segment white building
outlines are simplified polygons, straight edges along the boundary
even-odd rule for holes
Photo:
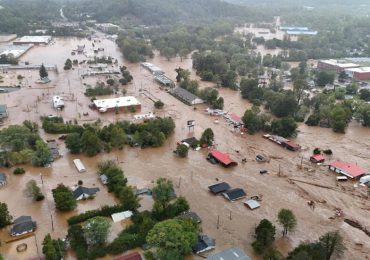
[[[119,110],[128,111],[131,109],[139,110],[141,108],[141,104],[135,97],[131,96],[127,96],[123,97],[106,99],[95,100],[93,101],[94,105],[99,111],[100,112],[105,113],[103,112],[114,111]]]
[[[18,39],[13,42],[14,45],[27,44],[33,44],[38,45],[42,44],[46,45],[50,43],[52,39],[52,36],[24,36]]]

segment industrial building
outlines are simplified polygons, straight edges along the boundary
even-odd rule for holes
[[[40,45],[46,45],[50,43],[52,39],[52,36],[24,36],[20,38],[15,40],[13,43],[15,45],[29,44]]]
[[[17,46],[13,45],[7,45],[0,47],[0,55],[7,55],[5,56],[11,55],[16,59],[17,59],[23,55],[30,49],[34,46],[31,44],[24,44],[26,45],[21,45]]]
[[[320,60],[318,63],[317,68],[320,70],[325,70],[334,71],[338,73],[347,70],[345,69],[358,68],[360,67],[360,65],[353,63],[347,63],[349,62],[342,60],[338,60],[331,59],[327,60]]]
[[[141,66],[142,67],[148,70],[153,74],[156,75],[160,74],[164,74],[164,71],[160,68],[153,64],[151,63],[145,62],[140,64]]]
[[[345,72],[349,78],[356,80],[370,80],[370,67],[360,67],[358,68],[354,68],[346,69]]]
[[[94,107],[102,113],[107,112],[118,111],[116,110],[126,112],[134,110],[140,110],[141,108],[141,104],[135,97],[131,96],[126,96],[124,97],[123,97],[107,99],[94,100],[93,103]]]
[[[280,30],[284,31],[289,35],[296,35],[294,36],[303,35],[313,35],[311,36],[317,35],[318,32],[316,31],[310,31],[308,27],[304,27],[288,26],[282,26],[281,25]]]

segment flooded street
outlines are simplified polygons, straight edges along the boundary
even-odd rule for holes
[[[352,122],[345,135],[333,133],[331,129],[308,127],[301,123],[296,141],[307,149],[298,153],[289,151],[263,138],[260,134],[244,136],[233,132],[231,127],[221,118],[219,124],[214,123],[214,118],[202,113],[203,104],[196,111],[159,88],[152,75],[138,64],[129,64],[123,60],[115,43],[103,38],[95,47],[105,48],[104,54],[118,59],[118,65],[126,65],[134,78],[133,83],[127,86],[127,95],[135,96],[143,104],[140,113],[154,112],[159,116],[172,116],[176,123],[175,133],[168,139],[163,147],[144,149],[126,147],[121,151],[101,154],[93,158],[69,154],[62,141],[56,140],[64,156],[54,162],[51,168],[36,168],[27,166],[25,175],[12,175],[12,169],[1,169],[10,176],[8,185],[0,190],[0,201],[7,203],[11,214],[16,218],[21,215],[30,215],[39,225],[35,237],[6,244],[9,237],[6,229],[1,230],[0,239],[3,243],[0,249],[6,260],[27,259],[38,255],[36,241],[41,254],[41,243],[46,233],[51,233],[52,237],[65,237],[68,226],[66,220],[69,216],[105,205],[114,205],[117,201],[97,179],[96,167],[99,162],[108,159],[117,160],[127,176],[130,185],[140,188],[151,186],[153,181],[160,177],[166,177],[173,180],[178,195],[186,196],[192,210],[202,218],[202,232],[215,238],[217,252],[232,246],[239,246],[255,259],[261,259],[254,254],[250,245],[254,228],[263,217],[270,220],[277,226],[278,249],[285,254],[302,241],[314,240],[329,231],[340,230],[344,238],[347,249],[343,259],[363,259],[370,254],[370,240],[364,233],[344,223],[343,218],[329,219],[334,213],[334,208],[342,209],[346,217],[356,220],[370,228],[369,210],[370,206],[364,187],[353,188],[354,182],[336,183],[334,174],[328,171],[326,166],[319,166],[309,163],[309,157],[315,147],[333,149],[333,157],[328,161],[338,159],[355,163],[370,171],[370,130]],[[83,43],[90,52],[92,42],[84,39],[68,38],[57,38],[55,44],[45,47],[34,47],[21,60],[58,66],[58,73],[49,72],[51,83],[42,86],[34,83],[38,76],[38,71],[8,72],[8,80],[19,74],[24,75],[28,84],[20,90],[10,93],[0,94],[0,104],[8,104],[9,116],[3,127],[13,124],[21,124],[25,119],[40,122],[40,115],[58,114],[66,120],[78,119],[79,123],[90,122],[100,118],[103,124],[125,119],[132,119],[133,114],[99,113],[88,108],[91,100],[83,95],[87,84],[94,84],[99,77],[87,77],[81,81],[80,75],[87,65],[80,65],[69,71],[63,71],[64,62],[68,58],[82,60],[87,58],[83,55],[71,56],[71,51]],[[206,159],[207,151],[189,151],[189,156],[183,159],[174,156],[172,152],[176,146],[176,142],[190,136],[200,137],[202,132],[210,127],[214,130],[217,149],[229,153],[240,165],[228,169],[209,163]],[[55,210],[51,189],[62,183],[68,186],[76,185],[81,179],[86,187],[100,187],[96,199],[79,202],[76,210],[68,213],[61,213]],[[245,189],[248,197],[263,194],[261,208],[252,211],[245,207],[242,201],[228,202],[223,197],[211,195],[206,188],[218,181],[227,181],[232,187]],[[225,100],[225,110],[241,116],[252,105],[242,98],[238,92],[228,89],[219,89],[220,94]],[[175,68],[180,67],[192,71],[191,77],[196,78],[190,58],[181,61],[177,58],[170,61],[157,55],[154,59],[148,61],[162,68],[173,81],[176,76]],[[290,208],[298,219],[297,229],[285,239],[281,239],[281,228],[277,223],[277,213],[282,208]],[[34,178],[41,186],[46,198],[43,202],[33,202],[23,194],[26,182]],[[54,94],[65,96],[66,109],[58,113],[53,109],[51,99]],[[165,106],[161,111],[154,109],[153,102],[145,96],[145,92],[164,102]],[[78,173],[71,161],[79,157],[87,169],[86,173]],[[257,163],[254,158],[258,154],[263,154],[272,159],[266,163]],[[28,250],[23,253],[16,253],[16,246],[24,242],[28,244]],[[196,124],[194,131],[189,131],[186,124],[191,118]],[[43,139],[57,139],[56,135],[46,134],[40,129]],[[317,201],[314,211],[306,204],[308,200]],[[112,233],[117,234],[125,225],[115,225]],[[259,175],[261,169],[269,170],[269,174]],[[201,82],[201,86],[213,86],[212,84]],[[319,187],[311,184],[319,184],[330,188]],[[243,158],[248,159],[245,164],[240,163]],[[40,172],[45,184],[41,185]],[[55,226],[52,231],[51,215]],[[81,115],[88,110],[89,116]],[[220,221],[218,230],[217,223],[218,216]],[[71,254],[67,259],[75,259]],[[194,255],[193,259],[202,259]]]

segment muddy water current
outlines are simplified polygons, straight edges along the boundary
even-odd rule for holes
[[[11,214],[15,217],[28,214],[37,222],[38,228],[33,237],[10,243],[3,243],[11,238],[5,228],[0,233],[0,238],[3,242],[0,250],[6,259],[27,259],[41,254],[41,243],[46,233],[51,233],[52,237],[65,237],[68,228],[66,220],[69,216],[102,206],[115,204],[116,200],[98,180],[95,166],[101,161],[108,159],[117,160],[127,176],[130,185],[140,188],[150,187],[158,177],[167,177],[174,181],[177,194],[187,197],[191,208],[202,218],[202,232],[216,238],[216,252],[232,246],[239,246],[255,259],[259,259],[253,252],[251,246],[253,229],[263,217],[269,219],[277,226],[277,247],[285,254],[302,241],[316,239],[327,231],[338,230],[342,231],[347,249],[344,259],[363,259],[370,254],[370,239],[364,233],[345,224],[342,218],[328,219],[334,215],[334,208],[341,208],[346,216],[355,219],[370,228],[369,210],[370,206],[364,187],[354,187],[355,182],[336,183],[334,174],[328,171],[327,167],[314,165],[308,161],[311,151],[316,147],[333,149],[334,154],[329,160],[339,159],[355,163],[366,169],[370,169],[370,130],[352,122],[345,135],[335,134],[331,130],[300,125],[296,141],[304,147],[303,151],[294,153],[262,138],[260,134],[252,136],[233,132],[231,127],[221,118],[216,124],[214,118],[204,114],[205,105],[200,105],[195,109],[182,103],[160,88],[154,81],[152,75],[137,64],[129,64],[123,60],[114,42],[102,38],[94,44],[105,49],[103,54],[113,56],[119,60],[119,65],[125,64],[133,75],[135,81],[127,87],[127,94],[137,97],[142,104],[141,114],[152,111],[159,116],[172,116],[176,122],[175,132],[161,148],[140,149],[127,147],[123,150],[104,153],[92,158],[69,154],[62,141],[57,141],[63,157],[55,161],[50,168],[37,168],[26,166],[26,174],[19,176],[11,174],[12,169],[0,169],[9,176],[8,186],[0,189],[0,201],[7,203]],[[87,84],[93,84],[98,80],[106,81],[106,77],[88,77],[81,79],[80,75],[86,69],[86,65],[80,65],[69,71],[63,71],[63,65],[67,58],[82,60],[87,58],[83,55],[71,56],[71,51],[81,44],[85,44],[87,51],[92,51],[92,42],[84,39],[66,38],[57,38],[52,45],[45,47],[35,47],[22,57],[22,61],[28,61],[34,64],[57,64],[59,73],[50,72],[51,83],[44,85],[34,83],[38,76],[38,71],[18,71],[5,74],[5,80],[16,81],[16,75],[23,74],[25,83],[21,90],[10,93],[0,94],[0,103],[9,105],[9,117],[2,127],[21,123],[27,119],[39,122],[41,115],[58,114],[69,120],[77,119],[81,123],[94,121],[100,117],[103,124],[125,119],[132,119],[133,114],[98,113],[89,109],[90,100],[83,95]],[[228,153],[240,164],[233,168],[226,168],[208,163],[206,159],[207,151],[189,151],[189,156],[184,159],[176,158],[172,153],[178,141],[191,136],[199,137],[208,126],[214,130],[217,149]],[[76,210],[69,213],[61,213],[55,210],[51,191],[59,182],[72,187],[81,179],[86,187],[100,187],[96,199],[79,202]],[[243,188],[248,196],[263,195],[260,209],[252,211],[246,208],[241,201],[229,202],[222,197],[210,195],[206,187],[219,181],[226,181],[233,187]],[[241,116],[251,105],[235,91],[220,88],[220,94],[225,98],[225,110]],[[170,78],[175,79],[176,73],[174,69],[179,66],[192,71],[192,78],[196,78],[191,59],[173,59],[169,61],[157,55],[151,62],[162,68]],[[281,229],[276,220],[280,208],[288,208],[293,210],[298,220],[298,228],[285,239],[281,239]],[[36,179],[47,198],[41,202],[33,202],[23,194],[24,186],[31,179]],[[52,108],[51,97],[55,94],[64,95],[66,102],[66,109],[58,113]],[[78,173],[71,161],[75,158],[80,158],[87,169],[87,173]],[[154,110],[153,104],[148,95],[165,103],[164,110]],[[125,223],[113,224],[110,240],[124,228]],[[270,158],[269,162],[257,163],[254,158],[258,153]],[[28,243],[28,250],[18,254],[15,247],[21,243]],[[191,119],[196,121],[194,131],[187,128],[185,123]],[[317,204],[314,211],[307,206],[307,200],[315,200]],[[47,134],[41,130],[41,134],[46,140],[59,137]],[[142,203],[145,208],[150,208],[151,203],[146,197]],[[259,175],[261,169],[269,170],[269,174]],[[243,158],[248,159],[245,164],[241,163]],[[213,86],[202,82],[201,86]],[[67,259],[75,259],[70,253]],[[83,112],[88,112],[89,116],[83,116]]]

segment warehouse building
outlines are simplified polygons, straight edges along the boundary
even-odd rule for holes
[[[358,67],[360,68],[356,68],[346,69],[345,71],[348,77],[355,80],[370,80],[370,67]]]
[[[136,111],[141,109],[141,104],[135,97],[131,96],[126,96],[124,97],[123,97],[107,99],[94,100],[93,103],[94,108],[96,108],[100,112],[105,113],[103,112],[121,111],[123,112]]]
[[[320,60],[318,63],[317,67],[319,70],[323,70],[334,71],[337,73],[339,73],[346,70],[347,69],[356,68],[360,67],[360,65],[353,63],[348,63],[347,61],[341,60],[337,60],[331,59],[329,60]]]

